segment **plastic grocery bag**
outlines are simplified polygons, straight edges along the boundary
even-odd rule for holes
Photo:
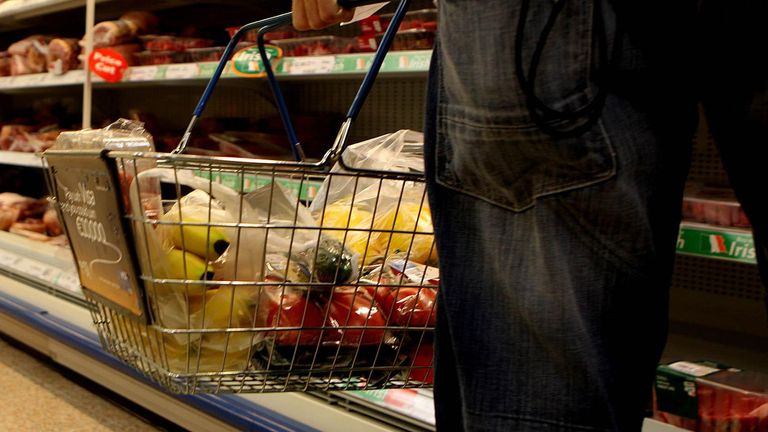
[[[404,180],[357,176],[338,163],[330,170],[334,174],[328,177],[319,191],[311,206],[312,213],[324,229],[323,234],[332,236],[344,242],[344,246],[360,255],[364,265],[396,253],[406,253],[409,259],[417,263],[436,265],[437,260],[431,216],[423,183]],[[423,173],[423,134],[414,131],[402,130],[397,132],[349,146],[342,154],[343,164],[351,169],[368,169],[383,171]]]
[[[341,157],[345,165],[354,169],[367,169],[383,171],[424,173],[423,148],[423,133],[407,130],[401,130],[394,133],[385,135],[352,145],[345,149]],[[348,200],[354,195],[356,205],[376,206],[375,202],[368,202],[377,199],[380,180],[375,178],[360,178],[352,176],[331,176],[326,180],[314,199],[310,208],[313,214],[318,213],[328,203],[332,203]],[[391,190],[384,192],[390,195],[398,189],[396,181],[386,181],[380,185]],[[338,162],[332,169],[331,173],[348,173]]]

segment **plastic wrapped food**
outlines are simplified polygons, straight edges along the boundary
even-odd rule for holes
[[[693,185],[688,188],[684,197],[682,211],[683,219],[685,220],[727,227],[740,227],[747,228],[751,226],[743,210],[737,200],[732,190],[724,188],[706,187]]]
[[[10,69],[11,75],[21,75],[39,73],[47,71],[47,60],[46,56],[48,43],[52,40],[49,36],[34,35],[17,42],[9,46],[8,52],[11,56],[11,62]]]
[[[382,327],[386,326],[386,316],[372,297],[363,290],[359,290],[354,287],[338,287],[333,293],[327,306],[328,310],[326,325],[334,329],[326,332],[323,337],[325,341],[338,343],[342,346],[378,345],[385,341],[385,331]],[[362,327],[352,329],[345,327]]]
[[[410,30],[399,31],[396,35],[391,48],[394,51],[417,50],[428,50],[433,48],[436,34],[435,31],[419,29],[412,29]]]
[[[47,59],[47,70],[52,73],[57,74],[61,74],[78,67],[79,62],[78,57],[80,50],[77,39],[69,38],[55,38],[48,44]]]
[[[190,62],[218,62],[224,54],[225,47],[211,47],[207,48],[191,48],[186,50],[186,53]]]
[[[160,65],[177,63],[181,63],[185,62],[186,57],[181,53],[174,51],[145,51],[136,53],[135,56],[139,65]]]
[[[142,41],[146,50],[154,52],[175,51],[183,51],[189,49],[209,48],[213,43],[213,41],[208,39],[185,37],[181,37],[166,35],[149,35],[141,37]]]
[[[380,258],[400,253],[407,254],[410,261],[437,266],[437,258],[430,210],[426,201],[426,195],[423,185],[400,180],[380,180],[339,175],[326,180],[312,203],[311,210],[323,227],[343,229],[331,234],[344,241],[345,246],[362,255],[364,264],[368,264]],[[404,130],[352,145],[347,148],[342,156],[347,166],[363,169],[372,169],[405,172],[421,172],[423,168],[423,135]],[[338,163],[331,172],[344,173],[343,167]],[[372,225],[367,214],[372,215],[373,221]]]
[[[332,36],[317,36],[319,37],[296,38],[292,39],[274,40],[271,43],[283,49],[283,56],[312,56],[350,53],[354,52],[358,41],[354,38],[348,38]]]
[[[122,44],[132,40],[138,36],[152,31],[157,25],[158,19],[149,12],[136,11],[124,14],[118,20],[101,22],[95,25],[93,31],[94,47],[108,47]]]
[[[742,432],[759,432],[768,431],[768,376],[757,372],[739,370],[712,362],[701,361],[693,362],[682,361],[659,366],[657,373],[654,402],[654,418],[690,430],[705,432],[737,431]]]
[[[281,28],[265,33],[264,38],[268,42],[276,40],[295,38],[296,34],[291,27],[281,27]],[[241,41],[247,42],[256,43],[258,34],[257,30],[253,30],[245,33],[245,34]],[[227,27],[226,30],[230,39],[231,39],[240,27]]]
[[[0,54],[0,77],[7,76],[11,75],[11,58],[10,54],[6,51],[2,51]]]
[[[437,28],[437,9],[425,9],[421,10],[411,11],[405,14],[398,31],[402,31],[414,29],[423,29],[435,31]],[[385,30],[387,28],[393,16],[392,14],[385,14],[380,17]]]

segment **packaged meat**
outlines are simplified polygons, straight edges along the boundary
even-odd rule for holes
[[[682,213],[684,220],[709,224],[727,227],[738,227],[749,228],[751,225],[744,212],[737,200],[732,190],[725,188],[698,186],[692,186],[686,189],[686,195],[683,200]]]
[[[159,21],[157,17],[150,12],[142,11],[130,11],[121,16],[120,19],[128,22],[133,28],[134,26],[137,35],[146,34],[150,33],[156,29]]]
[[[77,39],[69,38],[57,38],[52,40],[48,45],[47,58],[47,70],[52,73],[57,74],[63,74],[70,70],[77,68],[79,62],[78,57],[80,50]]]
[[[224,54],[225,47],[212,47],[208,48],[197,48],[187,49],[186,52],[188,56],[188,60],[192,62],[218,62]]]
[[[208,39],[185,37],[180,37],[165,35],[150,35],[141,37],[143,43],[146,50],[154,52],[173,51],[183,51],[189,49],[207,48],[213,44],[213,41]]]
[[[3,126],[0,129],[0,150],[9,150],[16,140],[23,136],[24,134],[32,132],[34,130],[33,126],[9,124]]]
[[[360,34],[363,35],[375,35],[380,34],[384,32],[386,28],[386,22],[382,16],[377,15],[373,15],[360,21],[359,20]]]
[[[265,33],[264,38],[266,42],[271,42],[269,41],[294,38],[296,34],[291,27],[281,27],[281,28]],[[245,33],[245,34],[241,41],[254,43],[257,42],[258,31],[250,31]],[[225,29],[231,39],[240,27],[229,27]]]
[[[271,41],[271,43],[281,48],[284,56],[311,56],[350,53],[354,52],[358,41],[354,38],[349,38],[333,36],[319,36],[317,37],[297,38]]]
[[[257,38],[258,32],[254,30],[255,31],[250,31],[246,32],[241,41],[248,42],[253,42],[253,43],[257,42]],[[230,38],[231,39],[240,27],[227,27],[226,30]]]
[[[412,11],[408,12],[401,23],[398,31],[402,31],[416,29],[424,29],[434,31],[437,29],[437,9],[424,9],[422,10]],[[386,29],[393,16],[392,14],[386,14],[380,16],[381,23],[383,27],[382,31]]]
[[[711,362],[701,361],[691,362],[682,361],[664,365],[658,367],[655,390],[654,418],[691,430],[705,432],[728,431],[761,432],[768,430],[768,375],[750,371],[745,371]]]
[[[141,36],[140,38],[144,47],[148,51],[156,52],[169,51],[175,51],[176,47],[175,36],[151,35],[147,35],[145,36]]]
[[[160,51],[156,52],[150,51],[145,51],[134,54],[139,65],[159,65],[176,63],[180,63],[184,62],[185,56],[181,53],[174,51]]]
[[[207,48],[213,46],[213,41],[209,39],[198,38],[188,37],[184,37],[180,38],[177,38],[176,42],[177,46],[177,50],[181,51],[185,50],[194,49]]]
[[[414,29],[400,31],[396,34],[391,50],[395,51],[414,50],[428,50],[433,48],[436,34],[434,30]]]
[[[153,15],[147,12],[137,12],[126,13],[117,20],[101,22],[95,25],[93,31],[94,47],[106,47],[118,45],[128,42],[140,35],[146,34],[156,27],[157,23],[157,18]]]
[[[11,58],[10,54],[6,51],[2,51],[0,54],[0,77],[5,76],[9,76],[11,73]]]
[[[46,72],[46,69],[48,44],[52,38],[46,36],[34,35],[17,42],[9,46],[8,52],[11,56],[11,62],[10,69],[11,75],[21,75]]]
[[[59,220],[58,213],[54,208],[49,208],[44,214],[42,220],[45,226],[47,234],[54,237],[63,234],[63,229],[61,225]]]
[[[123,56],[123,57],[129,65],[133,65],[138,64],[138,60],[136,56],[141,50],[141,45],[137,44],[124,44],[120,45],[110,47],[110,49],[118,53]]]

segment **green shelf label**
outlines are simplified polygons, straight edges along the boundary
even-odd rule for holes
[[[240,77],[255,78],[264,77],[266,74],[266,70],[263,64],[259,50],[257,46],[252,46],[241,50],[236,53],[230,63],[231,72]],[[282,55],[282,49],[272,45],[265,45],[266,57],[270,60],[278,58]]]
[[[677,243],[677,252],[686,254],[709,257],[752,264],[756,263],[754,241],[751,233],[721,230],[711,227],[700,227],[688,225],[683,225],[680,230]]]
[[[245,175],[243,176],[233,173],[211,172],[207,171],[195,171],[196,176],[224,185],[234,190],[240,190],[242,184],[242,190],[247,193],[272,183],[273,177],[269,176],[251,175]],[[281,177],[277,177],[273,179],[279,184],[298,196],[301,201],[311,201],[316,195],[323,183],[322,179],[311,180],[305,179],[302,183],[301,179],[294,179]]]
[[[339,74],[362,73],[369,71],[374,55],[373,53],[363,53],[361,54],[348,54],[332,56],[287,57],[276,61],[275,70],[281,75]],[[424,72],[428,70],[432,51],[419,51],[390,52],[385,58],[380,71],[385,72]]]

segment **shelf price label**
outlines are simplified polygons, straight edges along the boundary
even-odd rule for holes
[[[188,79],[197,77],[199,75],[200,71],[198,64],[194,63],[188,63],[186,64],[174,64],[168,65],[165,74],[165,79]]]
[[[158,72],[158,66],[139,66],[130,68],[129,72],[127,77],[128,81],[147,81],[156,79]]]
[[[232,66],[231,70],[235,75],[248,78],[258,78],[266,76],[266,71],[262,62],[260,53],[257,46],[251,46],[241,50],[234,55],[231,62]],[[266,54],[269,60],[273,60],[282,57],[282,49],[276,46],[270,45],[265,45]]]
[[[113,83],[121,81],[125,72],[128,67],[128,63],[122,55],[113,49],[105,48],[100,48],[93,51],[89,58],[89,68],[92,72],[106,81]]]
[[[299,57],[293,58],[291,62],[284,65],[284,69],[285,73],[298,75],[307,74],[325,74],[333,72],[336,66],[336,56],[312,56],[310,57]]]

